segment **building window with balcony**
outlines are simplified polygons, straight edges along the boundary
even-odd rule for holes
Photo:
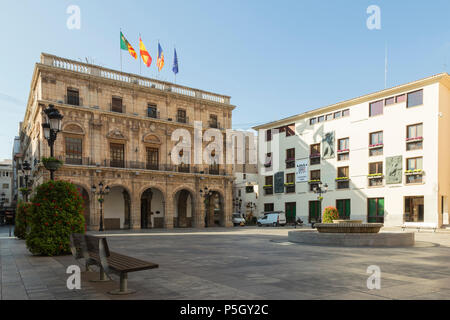
[[[159,118],[158,116],[157,105],[152,104],[148,104],[147,109],[147,117],[152,118]]]
[[[153,148],[147,147],[149,148],[146,148],[147,159],[146,168],[150,170],[158,170],[159,168],[159,151],[157,148]]]
[[[349,138],[338,139],[338,145],[337,156],[338,154],[337,160],[340,161],[344,161],[349,160]]]
[[[286,150],[286,168],[294,168],[295,166],[295,148],[291,148]]]
[[[67,104],[72,105],[79,106],[80,104],[79,91],[78,89],[68,88],[67,89]]]
[[[267,152],[266,157],[264,164],[264,167],[267,168],[271,168],[272,164],[272,153],[268,153]]]
[[[407,94],[407,108],[408,108],[421,105],[423,104],[423,90],[421,89]]]
[[[374,132],[369,134],[369,156],[372,156],[383,155],[383,131],[377,131],[379,132]]]
[[[320,164],[320,156],[321,158],[320,151],[320,143],[316,144],[310,145],[310,165],[313,165]]]
[[[121,168],[125,167],[124,154],[124,146],[123,144],[111,143],[110,146],[110,157],[111,155],[110,162],[110,166],[113,167],[117,167]]]
[[[212,128],[218,128],[218,120],[217,115],[211,114],[209,118],[209,127]]]
[[[286,175],[285,192],[288,193],[295,193],[295,173],[290,173]]]
[[[186,110],[184,109],[178,109],[177,112],[177,122],[182,123],[187,123],[187,119]]]
[[[317,188],[321,180],[320,174],[320,170],[311,170],[310,173],[309,187],[310,191],[314,191],[314,188]]]
[[[383,184],[383,162],[381,161],[382,162],[377,162],[369,163],[368,186],[382,186]]]
[[[348,220],[350,219],[351,211],[351,200],[349,199],[339,199],[337,200],[336,201],[336,207],[339,213],[339,218],[341,219]]]
[[[114,97],[113,95],[111,105],[111,111],[121,113],[123,113],[123,102],[121,97]]]
[[[384,223],[384,198],[369,198],[368,201],[368,215],[367,219],[368,223]]]
[[[406,180],[406,184],[421,183],[423,182],[423,158],[421,157],[416,157],[414,158],[408,158],[406,161],[407,167],[405,172]]]
[[[405,207],[404,218],[404,222],[424,222],[424,197],[422,196],[408,196],[410,197],[405,197],[405,202],[404,209]]]
[[[408,151],[412,150],[416,150],[423,149],[423,125],[421,122],[420,124],[416,124],[407,126],[406,151],[407,150]]]
[[[343,167],[338,167],[337,169],[336,188],[339,189],[348,189],[349,187],[349,167],[347,166]]]
[[[373,102],[369,104],[369,117],[373,117],[374,116],[383,114],[383,100],[378,100],[380,101]]]
[[[273,176],[266,176],[265,179],[265,183],[263,187],[265,195],[272,195],[273,193]]]
[[[65,140],[65,151],[66,157],[65,162],[68,164],[77,165],[81,165],[82,163],[82,139],[80,138],[66,137]]]

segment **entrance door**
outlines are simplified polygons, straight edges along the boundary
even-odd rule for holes
[[[309,223],[315,223],[320,222],[321,218],[321,208],[320,201],[316,200],[317,201],[309,201]]]
[[[367,221],[370,223],[384,223],[384,198],[369,198],[368,201],[368,214]]]
[[[296,219],[296,202],[292,202],[288,203],[285,203],[285,205],[286,219],[287,223],[294,223]]]

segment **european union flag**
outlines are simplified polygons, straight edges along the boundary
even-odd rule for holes
[[[174,56],[173,67],[172,69],[175,75],[179,72],[178,66],[178,62],[176,49],[174,49]]]

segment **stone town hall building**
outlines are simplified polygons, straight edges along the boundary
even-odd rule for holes
[[[225,129],[231,128],[233,107],[230,103],[230,97],[99,67],[42,53],[40,62],[35,67],[25,116],[20,128],[22,161],[27,160],[33,165],[32,182],[34,187],[49,178],[49,174],[39,160],[43,157],[49,157],[50,151],[42,129],[42,111],[51,103],[64,115],[62,129],[55,143],[55,155],[65,163],[55,174],[55,179],[70,181],[77,185],[86,202],[85,215],[88,229],[98,229],[100,216],[99,203],[91,192],[91,186],[102,182],[112,190],[104,199],[104,221],[106,229],[227,226],[231,226],[233,176],[229,165],[204,164],[200,165],[172,165],[170,152],[176,143],[171,141],[171,134],[175,129],[182,128],[189,130],[193,142],[194,121],[202,121],[203,130],[217,127],[225,136]],[[206,187],[213,192],[206,201],[199,191]]]

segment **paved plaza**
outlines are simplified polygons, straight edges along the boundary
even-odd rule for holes
[[[1,299],[239,299],[276,299],[280,300],[297,299],[450,299],[450,233],[444,231],[416,233],[417,245],[411,248],[345,248],[301,245],[287,242],[287,232],[293,228],[258,228],[254,227],[164,230],[156,231],[120,231],[107,233],[110,250],[160,264],[158,269],[129,273],[129,287],[138,290],[136,294],[125,296],[110,296],[107,291],[118,288],[117,276],[112,282],[94,283],[88,280],[98,278],[97,272],[82,273],[82,289],[70,291],[66,286],[66,267],[76,263],[72,256],[54,257],[35,257],[28,253],[24,241],[8,238],[8,227],[0,227],[0,279]],[[381,290],[367,290],[367,266],[376,265],[381,268]]]

